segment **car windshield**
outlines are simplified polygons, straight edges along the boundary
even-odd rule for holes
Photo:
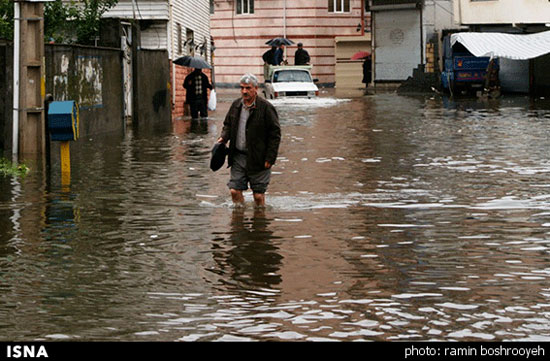
[[[274,82],[312,82],[309,72],[301,70],[282,70],[275,72],[273,78]]]

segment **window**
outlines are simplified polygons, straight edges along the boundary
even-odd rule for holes
[[[300,70],[283,70],[275,72],[273,77],[275,82],[312,82],[311,76],[310,76],[309,72]]]
[[[337,13],[350,12],[350,0],[328,0],[328,11],[331,12]]]
[[[239,14],[253,14],[254,12],[254,0],[236,0],[236,13]]]
[[[214,7],[215,3],[214,5],[215,0],[210,0],[210,14],[214,14],[214,9],[215,5]]]
[[[187,38],[186,42],[187,50],[187,55],[193,56],[195,55],[195,51],[194,34],[193,30],[189,29],[187,29],[186,34],[186,38]]]
[[[182,29],[181,24],[177,23],[177,38],[178,54],[182,54],[183,50],[182,37]]]

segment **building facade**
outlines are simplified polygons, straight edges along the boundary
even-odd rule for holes
[[[134,49],[156,51],[166,50],[170,68],[170,100],[172,108],[172,117],[181,117],[184,113],[184,107],[185,91],[182,86],[184,78],[192,69],[186,68],[173,64],[174,60],[184,55],[199,56],[211,62],[210,9],[209,0],[152,0],[144,1],[120,0],[115,7],[104,14],[103,18],[120,20],[122,47],[130,63],[132,57],[128,54],[133,48],[127,44],[132,44]],[[137,23],[138,27],[132,27],[130,23]],[[126,76],[131,78],[127,71]]]
[[[543,30],[550,20],[550,2],[546,0],[454,0],[453,7],[453,11],[455,18],[455,23],[468,26],[503,25],[527,29],[531,29],[530,32]]]
[[[497,32],[517,34],[525,34],[550,31],[550,2],[546,0],[454,0],[453,6],[454,22],[469,31],[484,32]],[[499,77],[503,91],[523,93],[550,93],[550,54],[527,60],[520,60],[500,59],[500,72]]]
[[[249,72],[254,74],[263,81],[263,65],[262,54],[270,48],[265,43],[272,38],[283,37],[293,40],[295,44],[287,47],[285,57],[289,64],[294,64],[294,55],[297,43],[302,42],[305,49],[310,53],[313,77],[319,79],[320,84],[334,84],[337,78],[336,73],[337,63],[348,61],[354,51],[370,50],[370,15],[367,11],[367,1],[361,0],[211,0],[211,33],[215,44],[214,59],[216,84],[221,85],[237,84],[242,74]],[[360,73],[360,60],[357,65]]]
[[[454,10],[452,0],[369,0],[372,15],[373,51],[373,77],[375,82],[401,82],[413,75],[413,70],[417,68],[422,69],[432,59],[437,57],[437,50],[428,45],[437,44],[442,31],[459,27],[454,21]]]

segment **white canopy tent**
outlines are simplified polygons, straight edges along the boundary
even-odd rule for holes
[[[458,42],[465,46],[475,57],[483,57],[504,58],[516,60],[525,60],[535,58],[550,53],[550,31],[540,32],[541,33],[525,34],[491,33],[467,32],[456,33],[451,35],[451,46]]]

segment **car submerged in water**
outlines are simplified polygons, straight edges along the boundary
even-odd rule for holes
[[[268,80],[264,84],[264,97],[268,99],[276,99],[282,97],[300,97],[311,98],[319,96],[319,90],[316,84],[317,79],[312,79],[311,72],[312,65],[303,65],[299,66],[270,66]]]

